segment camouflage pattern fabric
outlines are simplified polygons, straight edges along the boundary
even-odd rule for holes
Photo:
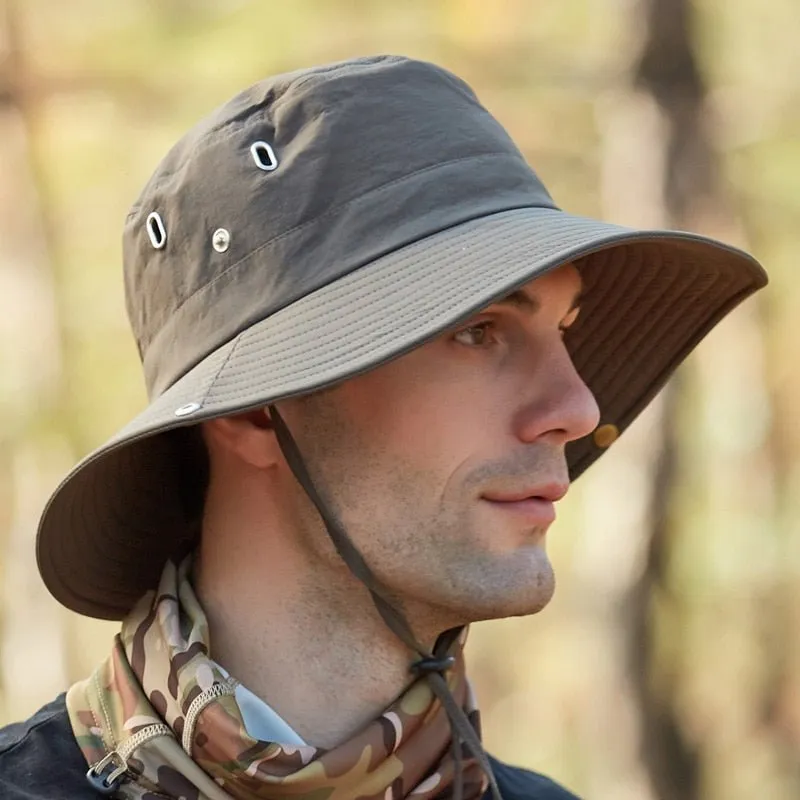
[[[73,685],[67,695],[67,707],[75,737],[90,766],[112,753],[116,763],[128,767],[116,796],[132,800],[205,800],[283,798],[310,800],[351,800],[355,798],[441,800],[452,798],[455,767],[451,729],[447,715],[424,679],[415,681],[384,713],[349,740],[330,750],[255,740],[247,733],[234,694],[238,682],[224,674],[208,654],[208,623],[189,581],[191,559],[166,565],[158,589],[145,595],[124,621],[109,658],[86,680]],[[479,716],[465,671],[462,639],[458,644],[455,667],[446,674],[449,688],[480,736]],[[463,797],[468,800],[480,799],[488,785],[487,779],[468,751],[463,752]]]

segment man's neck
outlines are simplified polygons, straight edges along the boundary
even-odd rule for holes
[[[305,575],[284,558],[281,567],[269,554],[228,547],[225,552],[214,552],[215,543],[225,539],[213,537],[205,541],[195,567],[194,585],[209,621],[211,656],[251,691],[264,700],[310,745],[327,748],[340,744],[380,714],[411,682],[409,667],[414,655],[390,632],[377,613],[365,588],[347,573],[331,576],[324,574]]]

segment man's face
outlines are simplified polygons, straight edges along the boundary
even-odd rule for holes
[[[546,552],[546,534],[553,517],[553,500],[566,491],[568,479],[565,444],[590,433],[599,422],[596,401],[575,370],[563,342],[563,330],[574,321],[581,277],[572,265],[564,265],[407,355],[325,391],[281,404],[316,486],[378,577],[413,620],[422,616],[449,626],[483,619],[534,613],[551,600],[555,579]],[[320,553],[331,555],[328,543],[315,536]]]

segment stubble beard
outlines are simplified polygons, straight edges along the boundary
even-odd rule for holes
[[[420,470],[418,465],[402,464],[380,449],[380,440],[367,442],[329,407],[309,418],[314,421],[302,436],[316,488],[393,602],[405,614],[415,630],[440,631],[481,620],[533,614],[545,607],[554,594],[555,577],[544,547],[544,534],[529,533],[524,544],[503,549],[493,546],[492,537],[509,535],[479,518],[476,490],[452,484],[437,492],[442,476]],[[318,541],[319,551],[337,572],[343,565],[330,541]],[[311,507],[309,512],[319,520],[319,533],[328,539],[322,522]]]
[[[392,491],[381,510],[361,507],[359,514],[345,513],[341,521],[368,564],[399,609],[405,613],[415,630],[425,631],[427,635],[478,621],[537,613],[547,605],[555,591],[555,576],[545,550],[543,534],[530,532],[529,543],[503,551],[491,548],[491,532],[477,530],[476,514],[466,501],[450,503],[447,509],[441,508],[426,515],[420,504],[401,499]]]

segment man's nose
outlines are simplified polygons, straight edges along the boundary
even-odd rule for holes
[[[516,424],[518,437],[525,442],[546,438],[555,444],[563,445],[588,435],[599,425],[600,412],[596,399],[577,371],[563,342],[556,352],[552,353],[546,364],[541,364],[532,377],[528,401],[518,414]]]

